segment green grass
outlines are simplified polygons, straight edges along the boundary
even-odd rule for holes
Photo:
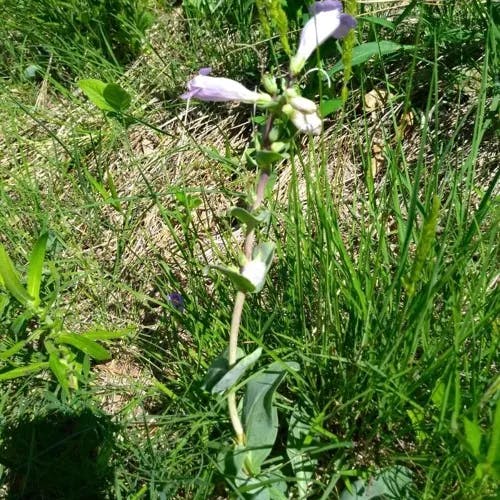
[[[354,67],[349,99],[343,111],[333,115],[323,139],[297,146],[293,159],[278,174],[279,188],[272,204],[276,213],[268,232],[279,248],[265,289],[245,305],[241,338],[246,353],[261,345],[264,361],[297,361],[302,369],[289,375],[278,396],[280,432],[272,457],[285,457],[283,470],[295,499],[294,476],[285,452],[292,414],[307,428],[308,455],[315,470],[309,498],[337,498],[348,483],[394,465],[403,465],[412,472],[414,498],[495,498],[494,474],[478,475],[493,438],[495,411],[498,406],[498,157],[498,70],[496,5],[477,1],[451,1],[440,7],[411,2],[392,27],[368,21],[359,24],[358,41],[389,40],[414,47]],[[133,94],[132,113],[158,128],[134,125],[126,129],[115,119],[101,117],[67,81],[51,75],[44,81],[22,81],[26,46],[11,42],[6,66],[14,70],[1,88],[0,240],[23,273],[31,247],[42,230],[51,232],[42,290],[70,331],[82,332],[94,325],[110,328],[133,327],[133,338],[110,343],[114,362],[92,367],[90,379],[68,400],[61,400],[57,386],[41,375],[0,383],[0,482],[12,498],[226,498],[230,489],[219,469],[218,456],[232,441],[225,400],[203,392],[201,385],[208,366],[226,347],[234,293],[224,278],[203,273],[207,261],[226,262],[237,255],[237,239],[225,210],[242,199],[255,174],[238,161],[251,130],[245,124],[251,109],[201,105],[179,119],[186,106],[177,99],[185,81],[201,66],[213,65],[218,74],[242,79],[248,85],[258,84],[258,63],[284,61],[277,41],[258,38],[253,2],[234,2],[242,9],[218,8],[208,16],[205,9],[216,2],[185,2],[185,11],[155,4],[157,23],[141,53],[122,75],[100,49],[83,65],[73,41],[61,47],[62,66],[81,76],[117,81]],[[16,305],[0,303],[0,351],[14,343],[16,332],[11,323]],[[337,75],[330,91],[314,72],[306,81],[309,92],[338,96],[343,83]],[[387,92],[388,99],[375,112],[363,104],[363,97],[375,88]],[[333,42],[323,48],[325,70],[340,58]],[[186,311],[179,314],[167,299],[174,290],[183,293]],[[200,205],[190,211],[184,195],[200,198]],[[471,428],[482,430],[482,441],[474,447]],[[78,450],[78,457],[68,458],[68,446]],[[48,455],[62,458],[54,463],[44,461]],[[259,40],[257,53],[249,46]],[[95,496],[83,495],[92,486]],[[374,137],[382,150],[373,149]]]

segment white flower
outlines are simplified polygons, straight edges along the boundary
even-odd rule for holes
[[[265,279],[267,268],[266,263],[258,259],[250,261],[242,268],[241,275],[247,279],[257,288],[262,284]]]
[[[338,39],[343,38],[357,23],[355,19],[351,16],[342,12],[342,5],[340,1],[334,0],[323,0],[313,4],[310,10],[312,16],[302,30],[298,49],[296,55],[291,59],[290,68],[292,74],[295,75],[301,71],[306,61],[315,50],[319,46],[332,36]]]
[[[322,121],[318,113],[317,106],[314,102],[308,99],[290,92],[287,94],[294,96],[289,99],[288,103],[282,107],[283,111],[290,119],[294,125],[300,132],[315,135],[320,135],[322,128]]]

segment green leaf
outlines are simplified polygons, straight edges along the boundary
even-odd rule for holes
[[[238,492],[243,493],[245,498],[253,500],[285,500],[289,497],[286,494],[286,482],[282,474],[278,471],[266,471],[255,477],[245,476],[237,478],[235,482],[238,486]]]
[[[38,306],[40,302],[40,298],[39,294],[40,290],[42,274],[48,236],[48,233],[43,233],[38,239],[34,246],[30,256],[27,277],[27,288],[28,294],[34,298],[34,305]]]
[[[247,210],[243,208],[238,207],[234,207],[230,209],[230,215],[238,219],[241,223],[246,224],[249,229],[259,226],[261,224],[267,224],[270,219],[270,212],[267,210],[262,211],[257,215],[252,214]]]
[[[300,365],[292,362],[284,363],[275,362],[264,371],[249,381],[246,387],[246,392],[243,403],[242,419],[247,439],[246,447],[249,453],[245,460],[250,462],[253,471],[258,471],[264,461],[270,453],[276,439],[278,427],[278,418],[276,408],[273,404],[274,394],[287,372],[287,369],[298,370]]]
[[[255,156],[255,160],[260,167],[267,167],[287,157],[285,154],[266,150],[261,150],[256,152]]]
[[[12,379],[28,375],[44,369],[49,366],[49,362],[38,362],[40,363],[35,363],[21,367],[15,368],[6,372],[0,373],[0,381]]]
[[[411,472],[408,468],[401,466],[393,466],[382,471],[366,480],[364,479],[358,479],[353,484],[353,491],[345,489],[339,497],[340,500],[368,500],[381,497],[383,498],[403,500],[412,498],[409,492],[409,488],[412,482],[411,476]]]
[[[493,471],[497,471],[500,475],[499,467],[500,469],[500,399],[496,401],[496,406],[490,441],[487,454],[487,461],[490,465]]]
[[[374,16],[363,16],[363,21],[366,21],[375,24],[394,30],[396,27],[394,23],[384,18],[382,18]]]
[[[60,360],[55,351],[49,355],[49,366],[62,388],[66,392],[70,391],[69,390],[68,372],[67,368]]]
[[[216,358],[215,358],[208,369],[202,385],[202,389],[206,391],[211,391],[214,386],[225,374],[229,370],[228,355],[228,348],[223,353]],[[245,354],[243,350],[238,347],[237,350],[237,360],[241,359]]]
[[[98,329],[90,330],[81,334],[86,338],[90,340],[97,341],[101,341],[112,340],[121,338],[125,337],[129,335],[133,332],[133,328],[125,328],[120,330],[110,331],[103,329]]]
[[[307,499],[309,486],[317,463],[317,459],[312,459],[307,450],[309,443],[307,442],[309,438],[311,429],[310,418],[305,412],[295,408],[291,416],[288,429],[287,444],[286,450],[295,476],[298,495],[298,499]]]
[[[319,107],[320,114],[322,118],[324,118],[333,113],[342,107],[343,102],[342,99],[330,99],[326,100],[322,100]]]
[[[481,454],[480,448],[481,448],[482,433],[481,429],[477,423],[468,419],[464,416],[464,426],[465,438],[467,443],[470,447],[474,457],[479,458]]]
[[[104,91],[107,85],[106,83],[100,80],[94,79],[84,79],[77,82],[79,87],[85,94],[92,103],[100,109],[104,111],[116,111],[116,109],[108,102],[104,96]]]
[[[254,292],[256,289],[254,285],[246,278],[241,275],[239,271],[235,268],[231,268],[219,265],[214,265],[209,267],[217,270],[229,278],[237,290],[247,293]]]
[[[115,111],[119,112],[123,112],[129,107],[131,102],[131,98],[130,94],[117,84],[113,83],[109,83],[104,87],[103,92],[103,96],[105,100]]]
[[[26,345],[27,341],[23,340],[16,343],[12,346],[4,351],[0,351],[0,360],[5,360],[14,355],[18,352]]]
[[[225,373],[217,383],[213,387],[211,391],[213,393],[221,393],[233,387],[250,367],[258,360],[262,353],[262,348],[259,347],[251,353],[244,357]]]
[[[365,62],[375,55],[383,56],[400,50],[407,50],[415,48],[411,45],[403,45],[385,40],[378,42],[368,42],[357,46],[353,49],[352,58],[352,67],[359,65]],[[338,61],[329,72],[330,76],[342,70],[344,66],[342,61]]]
[[[110,353],[103,347],[96,342],[85,337],[84,335],[68,333],[69,334],[59,334],[55,339],[56,343],[68,344],[87,354],[92,358],[98,361],[105,361],[110,359],[111,357]]]
[[[22,285],[14,266],[3,245],[0,242],[0,273],[4,284],[7,289],[21,304],[26,305],[33,303],[33,298],[30,296]]]

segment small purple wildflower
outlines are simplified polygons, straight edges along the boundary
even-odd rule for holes
[[[178,311],[182,313],[185,309],[183,296],[178,292],[171,292],[167,297],[167,298],[173,307]]]

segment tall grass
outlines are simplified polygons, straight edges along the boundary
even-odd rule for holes
[[[320,141],[299,145],[277,184],[287,192],[275,200],[276,217],[269,230],[278,244],[278,254],[263,295],[250,301],[243,312],[242,337],[244,345],[262,346],[268,360],[298,361],[301,371],[290,376],[279,397],[280,435],[273,456],[285,455],[291,415],[302,423],[305,453],[313,470],[310,498],[335,498],[358,477],[367,478],[387,467],[404,464],[411,472],[413,498],[495,498],[495,470],[481,473],[495,431],[494,420],[498,402],[497,181],[495,146],[498,105],[494,80],[498,61],[494,5],[475,0],[434,6],[413,2],[392,17],[393,25],[372,18],[359,1],[361,25],[357,33],[359,41],[392,40],[412,47],[353,67],[349,98]],[[57,148],[28,148],[24,127],[38,112],[11,99],[1,101],[5,153],[0,190],[0,238],[20,268],[37,234],[48,227],[53,232],[52,265],[46,269],[45,293],[56,293],[71,326],[79,332],[91,323],[135,325],[136,336],[115,349],[116,366],[95,368],[95,378],[68,402],[59,402],[56,389],[39,376],[3,386],[0,408],[0,477],[14,498],[84,498],[39,465],[51,449],[58,449],[84,427],[95,429],[92,453],[98,450],[102,475],[93,474],[98,498],[213,498],[228,496],[217,457],[231,441],[224,403],[201,389],[207,366],[225,347],[234,291],[224,280],[203,275],[205,261],[235,247],[234,227],[213,208],[214,197],[231,203],[240,196],[247,172],[233,161],[237,155],[227,131],[225,159],[213,178],[233,177],[222,186],[186,185],[183,178],[200,165],[188,162],[203,147],[206,163],[213,162],[214,152],[200,139],[183,158],[187,169],[166,187],[146,175],[128,131],[115,122],[93,120],[79,107],[85,125],[60,139],[71,155],[65,155]],[[237,65],[225,68],[235,53],[219,60],[225,34],[238,28],[242,44],[255,40],[253,2],[237,2],[239,9],[215,8],[207,21],[205,12],[215,3],[185,1],[185,31],[192,45],[186,65],[191,69],[218,61],[220,73],[254,79],[256,59],[268,54],[243,49]],[[139,259],[139,275],[125,257],[143,217],[154,208],[173,242],[168,249],[152,244]],[[125,159],[112,174],[120,192],[121,213],[95,189],[96,181],[108,190],[109,158],[118,152]],[[11,460],[11,434],[23,445],[34,442],[22,465]],[[51,445],[37,441],[38,422],[59,423]],[[105,59],[100,48],[96,61],[86,60],[85,71],[106,80]],[[22,46],[10,43],[10,59],[19,72],[24,65]],[[181,314],[167,298],[174,290],[183,293],[186,308]],[[340,57],[333,44],[324,50],[325,70]],[[142,182],[127,193],[126,175],[141,172]],[[376,88],[380,109],[374,110],[363,98]],[[212,22],[220,45],[206,44],[206,31]],[[327,86],[313,75],[307,82],[312,93]],[[166,170],[173,166],[178,150],[162,154]],[[203,210],[214,224],[206,228],[196,210]],[[283,470],[296,497],[292,467]],[[31,471],[37,471],[37,493],[29,488]],[[111,403],[112,424],[101,408],[108,399]],[[190,208],[186,196],[200,199],[200,209]],[[127,370],[139,374],[123,383],[113,370],[125,377]],[[41,122],[59,138],[55,122]],[[342,80],[337,78],[330,93],[341,92]],[[139,75],[135,88],[152,86]],[[471,428],[481,435],[475,446]],[[105,260],[101,248],[115,256]],[[169,101],[167,114],[176,110]],[[66,47],[80,51],[72,41]]]

